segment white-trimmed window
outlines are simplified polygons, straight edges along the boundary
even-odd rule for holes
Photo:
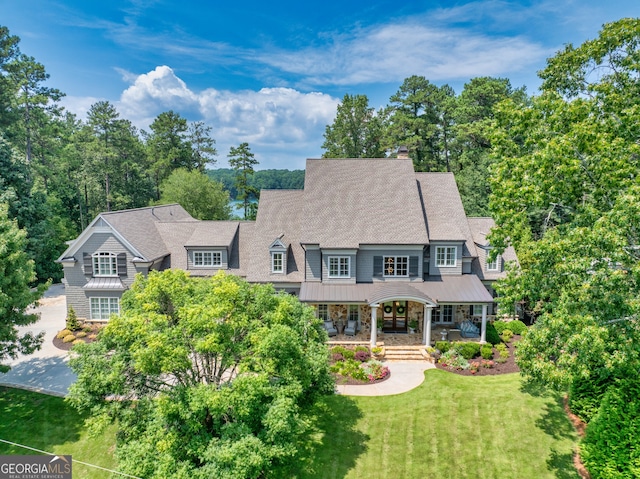
[[[92,320],[108,320],[112,314],[119,314],[119,298],[109,297],[101,297],[99,298],[90,298],[90,316]]]
[[[481,305],[475,304],[474,306],[473,304],[472,315],[475,316],[482,316],[483,305]]]
[[[436,265],[439,267],[456,267],[457,246],[437,246],[436,249]]]
[[[408,256],[385,256],[383,259],[383,272],[384,276],[400,276],[404,277],[408,276],[408,266],[409,260]]]
[[[93,276],[118,276],[117,258],[117,254],[108,252],[97,252],[92,255],[93,265]]]
[[[498,271],[499,269],[499,256],[495,256],[497,257],[492,261],[489,261],[487,256],[487,263],[486,265],[487,271]]]
[[[358,305],[351,304],[349,307],[348,316],[348,320],[353,320],[358,321],[359,319],[359,307]]]
[[[350,277],[350,256],[330,256],[328,262],[329,260],[329,267],[328,276],[331,278],[346,278]]]
[[[217,267],[221,266],[222,262],[222,256],[221,252],[217,251],[193,251],[193,265],[196,267]]]
[[[272,252],[271,255],[271,267],[272,273],[283,273],[283,252]]]
[[[328,304],[318,304],[317,308],[317,312],[318,318],[324,321],[330,320],[329,319]]]

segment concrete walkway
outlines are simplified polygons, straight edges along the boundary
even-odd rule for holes
[[[390,378],[379,383],[363,385],[336,385],[336,392],[340,394],[356,396],[379,396],[399,394],[409,391],[419,386],[424,380],[424,370],[435,368],[434,364],[424,361],[386,361],[384,364],[390,369]]]
[[[30,331],[36,334],[41,332],[45,334],[41,349],[28,356],[21,356],[8,362],[12,369],[6,374],[0,373],[0,385],[22,388],[58,396],[65,396],[68,392],[68,388],[77,378],[67,365],[68,359],[68,353],[57,348],[53,344],[53,339],[59,330],[64,329],[67,308],[63,284],[54,284],[45,293],[40,302],[40,306],[33,310],[40,315],[39,321],[31,325],[18,328],[21,334]]]

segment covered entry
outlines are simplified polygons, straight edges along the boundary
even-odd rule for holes
[[[386,302],[381,305],[382,309],[382,319],[383,323],[382,328],[383,332],[407,333],[408,315],[408,301],[402,300],[397,300]]]

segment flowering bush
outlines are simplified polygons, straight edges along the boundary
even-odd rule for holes
[[[370,382],[386,378],[390,373],[389,368],[385,366],[379,361],[375,360],[372,360],[361,364],[361,367],[365,374],[367,378]]]
[[[337,362],[344,361],[345,358],[344,357],[341,353],[337,352],[334,352],[331,357],[333,362]]]

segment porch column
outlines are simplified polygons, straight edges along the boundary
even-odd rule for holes
[[[371,309],[371,330],[370,343],[372,348],[376,347],[377,333],[377,308],[380,306],[377,304],[370,305]]]
[[[482,308],[482,317],[481,330],[480,343],[482,344],[486,343],[486,337],[487,315],[487,305],[483,303]]]
[[[425,304],[424,306],[423,333],[423,344],[429,347],[431,342],[431,337],[432,315],[432,307]]]

